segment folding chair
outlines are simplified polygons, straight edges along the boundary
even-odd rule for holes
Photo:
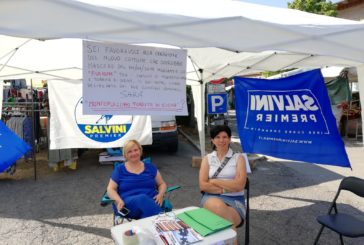
[[[327,215],[318,216],[317,221],[322,225],[316,238],[314,244],[317,244],[318,241],[324,228],[327,227],[332,230],[339,234],[341,244],[344,245],[343,236],[354,238],[360,237],[364,237],[364,223],[363,219],[359,219],[351,215],[340,212],[338,212],[336,201],[342,189],[343,190],[349,191],[361,197],[364,197],[364,180],[356,177],[345,177],[341,182],[338,190],[330,207]],[[333,209],[336,213],[331,214]]]
[[[245,197],[246,212],[245,223],[245,245],[248,245],[249,243],[249,234],[250,236],[249,227],[250,229],[249,222],[249,213],[250,209],[249,205],[250,189],[249,179],[247,176],[247,178],[244,190],[245,194],[244,193]],[[249,163],[248,155],[246,153],[242,153],[242,157],[243,156],[246,163],[246,169],[248,174],[252,173]],[[243,224],[237,227],[237,228],[242,226]]]
[[[244,196],[245,194],[246,210],[246,214],[244,223],[245,225],[245,245],[248,245],[249,243],[249,197],[250,193],[249,179],[247,178],[244,190],[245,192]],[[244,225],[242,224],[238,226],[236,227],[238,228]]]

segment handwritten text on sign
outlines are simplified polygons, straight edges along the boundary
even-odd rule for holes
[[[83,108],[83,114],[95,114],[146,115],[187,115],[186,98],[186,50],[158,48],[119,44],[108,44],[95,42],[83,41],[83,95],[84,99]]]

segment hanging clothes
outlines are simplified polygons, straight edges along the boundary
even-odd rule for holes
[[[2,101],[7,101],[8,97],[9,99],[10,91],[10,87],[3,87],[3,93],[2,91],[3,96]]]
[[[334,105],[338,105],[342,103],[343,102],[347,102],[351,101],[351,93],[349,85],[348,77],[344,73],[334,79],[330,81],[325,84],[327,89],[331,104]]]
[[[34,145],[34,138],[33,131],[32,118],[28,117],[26,117],[23,122],[23,140],[29,145]],[[34,157],[34,153],[33,151],[29,151],[24,157],[27,159],[32,158]]]
[[[33,144],[34,139],[33,134],[32,119],[29,117],[22,117],[12,116],[11,118],[6,121],[6,126],[10,129],[20,138],[25,141],[28,145],[32,146]],[[25,159],[29,159],[34,157],[33,151],[30,151],[25,154]]]
[[[347,104],[350,100],[351,102],[352,97],[347,74],[347,71],[343,71],[339,76],[332,80],[326,83],[325,83],[328,93],[331,104],[331,108],[334,116],[336,120],[336,124],[339,129],[340,127],[340,122],[342,117],[345,104]]]
[[[76,167],[78,156],[77,149],[59,149],[53,150],[49,149],[48,154],[48,165],[56,171],[65,166],[69,166],[72,169],[76,169]],[[50,125],[48,128],[48,136],[49,138]]]

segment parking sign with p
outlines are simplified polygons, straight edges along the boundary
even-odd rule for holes
[[[216,94],[208,94],[207,96],[208,114],[222,114],[227,112],[227,94],[225,93],[220,93]]]

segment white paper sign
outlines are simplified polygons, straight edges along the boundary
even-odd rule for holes
[[[84,100],[83,109],[85,114],[138,115],[187,115],[186,96],[186,50],[148,47],[131,45],[102,43],[83,41],[83,92]]]

